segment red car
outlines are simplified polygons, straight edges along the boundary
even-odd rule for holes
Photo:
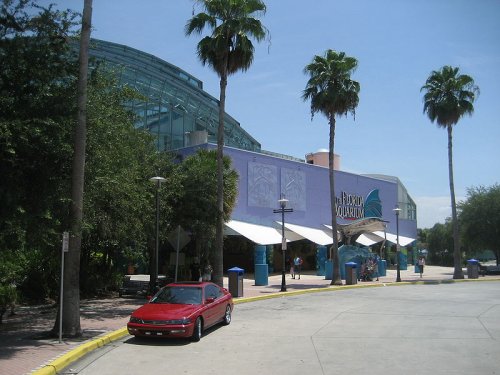
[[[225,325],[230,324],[233,305],[232,295],[226,290],[211,282],[179,282],[169,284],[161,289],[149,302],[133,312],[127,325],[128,331],[131,335],[143,337],[190,337],[194,341],[199,341],[205,329],[221,322]]]

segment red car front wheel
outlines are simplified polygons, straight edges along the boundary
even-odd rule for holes
[[[223,320],[223,324],[225,325],[229,325],[231,321],[231,307],[228,305],[227,304]]]
[[[201,317],[198,317],[195,322],[194,329],[192,337],[192,340],[196,342],[200,341],[200,340],[202,336],[202,330],[203,326]]]

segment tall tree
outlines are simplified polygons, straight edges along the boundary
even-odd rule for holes
[[[0,6],[0,156],[0,269],[0,285],[15,282],[24,301],[42,301],[46,298],[56,298],[59,292],[60,234],[69,227],[69,218],[73,143],[72,135],[76,122],[77,104],[76,90],[78,74],[77,43],[67,43],[73,29],[82,24],[76,13],[35,6],[31,1],[17,0],[5,0]],[[125,256],[146,258],[147,240],[154,233],[153,206],[154,190],[148,179],[157,172],[169,179],[168,185],[172,189],[162,189],[161,209],[162,227],[171,221],[173,205],[169,196],[181,190],[169,155],[157,152],[151,134],[133,128],[134,115],[123,107],[124,102],[143,97],[129,88],[122,88],[101,65],[89,75],[88,86],[83,230],[80,260],[80,296],[95,292],[97,288],[115,286],[117,273],[121,273]]]
[[[499,265],[500,259],[500,185],[496,184],[487,188],[483,186],[470,188],[467,191],[467,198],[464,202],[460,202],[458,205],[461,228],[460,232],[465,242],[477,252],[477,250],[490,250],[494,252],[496,260],[496,264]]]
[[[72,169],[70,227],[69,251],[65,260],[63,307],[62,326],[64,336],[81,336],[80,315],[80,287],[79,280],[82,228],[85,158],[86,138],[86,120],[88,61],[88,56],[91,28],[92,6],[92,0],[85,0],[84,4],[80,42],[79,65],[79,74],[77,94],[78,109],[77,122],[74,135],[74,149]]]
[[[197,54],[203,65],[207,64],[216,72],[220,79],[219,120],[217,136],[217,210],[216,243],[214,257],[214,282],[222,286],[223,282],[223,234],[224,216],[223,167],[224,125],[226,91],[228,76],[237,72],[248,70],[253,61],[254,49],[251,38],[261,42],[267,34],[267,30],[256,17],[265,14],[266,7],[263,1],[259,0],[198,0],[204,11],[193,16],[187,23],[185,27],[186,36],[194,33],[201,34],[205,28],[210,29],[212,34],[201,39],[197,46]]]
[[[157,153],[151,134],[134,127],[134,114],[123,106],[123,102],[143,98],[130,87],[120,87],[119,81],[108,74],[112,74],[101,65],[91,71],[88,83],[86,160],[85,166],[84,211],[80,266],[80,293],[84,294],[95,293],[96,283],[102,288],[113,286],[114,274],[123,271],[121,262],[132,258],[144,260],[148,236],[153,236],[153,223],[154,211],[153,202],[155,189],[148,179],[160,171],[168,180],[169,189],[161,189],[165,195],[174,194],[177,189],[175,175],[169,170],[174,168],[168,153]],[[170,215],[169,207],[163,204],[167,197],[162,196],[162,218]]]
[[[427,262],[430,264],[445,266],[451,266],[453,263],[453,255],[451,250],[453,246],[452,224],[450,219],[448,218],[444,224],[440,223],[436,223],[433,227],[427,230],[427,248],[429,252]]]
[[[0,263],[12,260],[17,262],[17,266],[9,267],[10,271],[17,270],[9,278],[16,283],[26,298],[44,298],[48,289],[57,284],[57,272],[53,272],[52,265],[56,264],[60,248],[58,241],[67,217],[69,184],[67,178],[70,167],[71,147],[67,144],[75,121],[74,110],[76,64],[67,40],[76,24],[77,15],[70,11],[55,11],[52,6],[42,7],[32,1],[22,0],[3,0],[0,5],[0,173],[2,180],[0,188]]]
[[[217,203],[215,198],[217,186],[216,181],[217,155],[215,151],[199,150],[197,153],[186,158],[179,167],[182,194],[177,203],[177,221],[184,228],[190,230],[196,240],[196,255],[206,263],[209,258],[209,249],[215,237],[215,230],[217,222],[213,215]],[[238,189],[238,174],[232,167],[230,157],[224,156],[224,220],[229,220],[236,201]]]
[[[302,96],[303,100],[311,100],[311,113],[312,119],[318,111],[327,117],[329,125],[329,175],[333,241],[330,253],[330,257],[333,261],[334,266],[333,270],[332,285],[342,285],[338,252],[337,225],[337,218],[335,192],[334,155],[336,116],[347,115],[348,111],[355,117],[355,110],[358,105],[360,86],[358,82],[351,79],[351,75],[357,67],[357,62],[355,58],[346,56],[344,52],[338,52],[328,49],[323,56],[314,56],[312,62],[305,67],[304,72],[310,76]]]
[[[425,91],[423,99],[424,103],[423,112],[427,114],[432,123],[436,120],[437,126],[447,129],[448,139],[448,158],[449,180],[452,214],[452,219],[454,250],[454,279],[463,279],[462,263],[456,205],[453,172],[452,133],[453,127],[465,114],[472,115],[474,108],[473,104],[479,92],[479,88],[475,85],[472,77],[460,74],[458,67],[444,66],[438,71],[432,71],[421,91]]]

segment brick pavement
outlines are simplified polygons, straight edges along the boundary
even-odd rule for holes
[[[145,299],[139,298],[121,298],[117,298],[85,300],[81,302],[81,325],[83,332],[83,337],[73,340],[64,339],[61,344],[57,338],[47,337],[46,332],[50,330],[54,323],[57,310],[56,306],[40,306],[18,307],[16,316],[4,316],[4,324],[0,326],[0,375],[22,375],[41,370],[47,364],[97,337],[102,337],[125,327],[130,313],[138,307],[145,303]],[[285,293],[280,292],[281,284],[281,274],[270,275],[267,286],[255,286],[253,275],[245,275],[243,282],[243,298],[235,298],[236,303]],[[413,265],[406,270],[401,271],[402,283],[422,282],[435,283],[452,281],[453,269],[444,267],[426,266],[424,276],[421,280],[418,274],[414,273]],[[346,287],[330,287],[330,281],[321,276],[306,272],[300,279],[291,279],[287,273],[286,280],[288,294],[305,292],[315,289],[341,289]],[[357,287],[390,284],[395,283],[396,275],[396,270],[387,270],[387,277],[381,277],[379,281],[365,282],[358,282]],[[479,280],[488,280],[495,279],[500,280],[500,276],[480,276]],[[225,284],[227,288],[227,278],[225,278]]]

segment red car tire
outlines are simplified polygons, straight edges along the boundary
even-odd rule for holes
[[[202,334],[203,326],[201,317],[198,317],[195,322],[192,338],[192,341],[197,342],[201,340]]]
[[[225,312],[223,319],[223,324],[225,325],[229,325],[231,322],[232,317],[231,316],[232,311],[231,310],[231,306],[227,304]]]

